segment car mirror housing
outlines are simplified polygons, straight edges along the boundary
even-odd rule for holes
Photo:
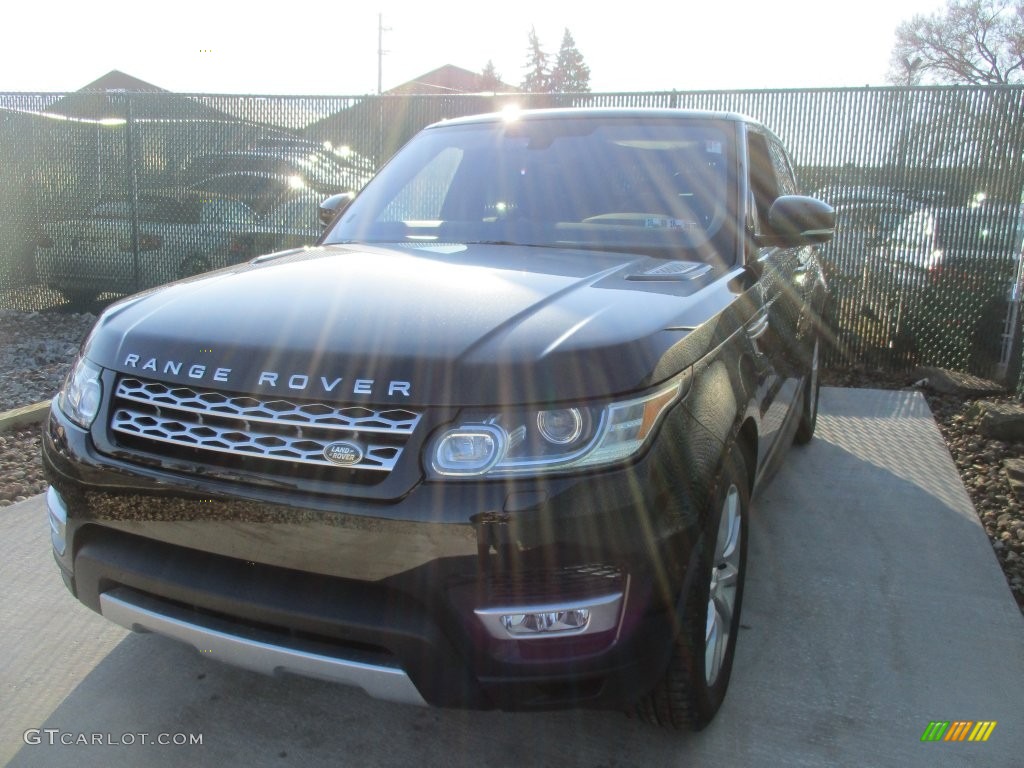
[[[350,203],[355,199],[355,192],[346,192],[333,195],[327,198],[321,202],[318,208],[318,215],[320,226],[325,228],[333,221],[335,217],[347,208]]]
[[[792,195],[784,195],[776,199],[769,209],[768,223],[773,234],[767,238],[772,245],[789,246],[824,243],[832,239],[835,228],[835,211],[830,205],[814,198]]]

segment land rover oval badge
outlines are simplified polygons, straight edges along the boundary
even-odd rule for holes
[[[351,466],[360,462],[363,457],[363,451],[356,445],[350,442],[343,441],[339,441],[328,444],[323,450],[323,454],[326,459],[332,463],[344,466]]]

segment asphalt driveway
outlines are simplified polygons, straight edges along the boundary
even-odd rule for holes
[[[1021,764],[1024,747],[1024,623],[922,396],[912,392],[824,389],[818,435],[808,448],[794,449],[786,465],[753,508],[744,618],[729,695],[716,721],[701,734],[664,733],[613,712],[565,712],[528,715],[431,710],[374,701],[355,690],[303,679],[266,677],[226,667],[192,649],[155,636],[130,634],[78,605],[65,591],[49,552],[48,529],[41,496],[0,511],[0,762],[16,766],[316,766],[717,766],[1008,766]],[[996,721],[987,742],[921,742],[929,721]],[[159,739],[171,742],[199,738],[202,744],[148,744]]]

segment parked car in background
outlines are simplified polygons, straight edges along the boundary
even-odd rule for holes
[[[239,262],[263,252],[288,245],[293,247],[313,242],[318,236],[316,199],[310,191],[242,200],[204,189],[201,184],[190,190],[143,193],[135,203],[125,197],[98,203],[88,215],[44,223],[45,234],[36,248],[36,266],[40,281],[62,293],[73,304],[86,307],[101,293],[127,294]],[[133,227],[133,214],[137,215],[137,228]],[[137,237],[138,259],[134,256]]]
[[[1020,206],[983,205],[947,207],[923,207],[907,215],[897,226],[890,236],[881,240],[879,244],[887,264],[899,283],[918,287],[953,280],[961,288],[982,288],[991,283],[1007,285],[1021,252],[1024,223]]]
[[[879,273],[875,278],[875,292],[887,297],[886,315],[894,339],[923,359],[948,365],[960,365],[979,372],[991,371],[996,364],[1006,365],[1009,353],[1006,320],[1018,298],[1016,289],[1024,237],[1024,218],[1021,207],[995,204],[980,204],[965,206],[921,207],[905,216],[892,233],[875,243]],[[950,305],[958,305],[959,321],[951,322]]]
[[[1015,206],[974,205],[970,206],[920,206],[906,212],[892,229],[868,240],[867,245],[873,252],[873,280],[894,292],[906,293],[929,288],[943,287],[954,281],[956,290],[978,292],[999,284],[1004,289],[1008,286],[1020,256],[1024,224],[1021,208]]]
[[[346,164],[337,155],[322,148],[285,146],[281,147],[264,147],[205,154],[192,159],[181,174],[180,183],[187,186],[211,177],[227,174],[240,174],[261,173],[287,178],[295,189],[310,189],[321,196],[359,190],[372,175],[372,170],[361,164]]]
[[[904,218],[915,209],[907,203],[899,200],[879,201],[862,200],[839,203],[835,205],[837,231],[841,236],[822,247],[822,258],[827,267],[829,276],[838,283],[852,281],[858,289],[866,284],[878,267],[872,263],[872,257],[877,251],[876,245],[890,235]]]
[[[317,211],[323,196],[295,182],[292,177],[258,172],[220,174],[192,184],[187,190],[188,194],[203,193],[232,198],[244,203],[255,212],[256,220],[251,227],[233,237],[230,246],[232,257],[229,263],[278,250],[312,244],[322,233]]]
[[[215,196],[230,198],[243,202],[258,213],[262,213],[282,200],[297,198],[311,201],[314,212],[321,199],[322,195],[296,182],[294,178],[286,175],[252,171],[237,171],[213,175],[191,183],[184,188],[186,193],[208,193]]]
[[[356,151],[352,147],[342,144],[333,144],[329,141],[317,142],[301,138],[278,136],[268,136],[255,140],[247,149],[264,151],[268,150],[272,151],[285,150],[295,152],[317,153],[326,152],[344,166],[358,170],[364,174],[367,181],[376,172],[376,164],[373,159]]]

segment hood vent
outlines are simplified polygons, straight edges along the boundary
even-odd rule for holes
[[[640,273],[627,276],[626,280],[645,281],[687,281],[694,280],[707,274],[711,269],[710,265],[696,262],[674,261],[669,261]]]

